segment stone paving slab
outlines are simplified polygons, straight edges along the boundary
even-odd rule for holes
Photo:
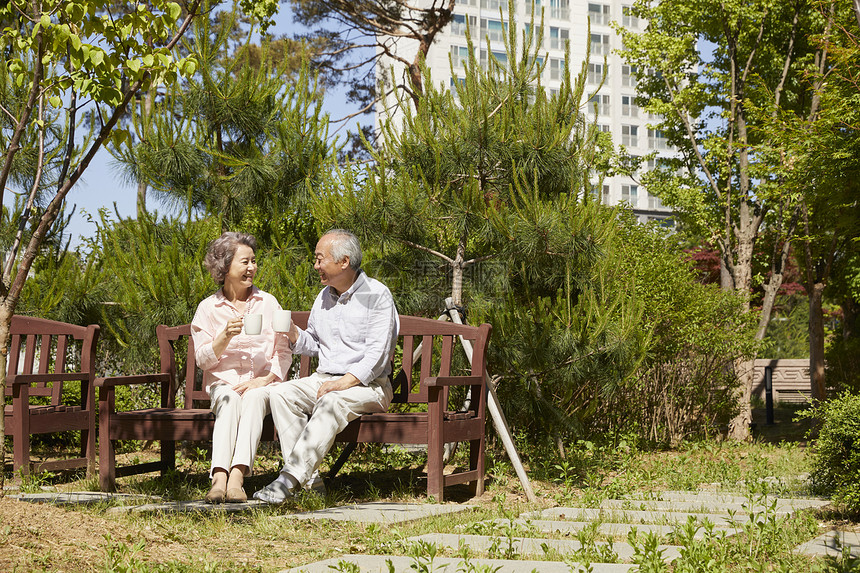
[[[544,546],[563,555],[572,554],[584,548],[579,541],[566,539],[546,539],[534,538],[494,536],[432,533],[409,538],[410,541],[421,541],[456,550],[463,544],[473,551],[486,551],[494,547],[498,548],[503,551],[509,548],[519,555],[530,556],[541,556],[545,555]],[[620,561],[630,560],[634,554],[633,547],[627,543],[619,542],[614,542],[611,549],[618,557]],[[663,557],[668,561],[674,560],[680,556],[679,547],[664,545],[659,545],[658,550],[663,550]],[[608,547],[608,542],[595,542],[596,547]]]
[[[42,503],[57,505],[88,505],[100,503],[118,502],[129,503],[139,503],[149,501],[160,501],[161,497],[132,494],[125,494],[98,492],[53,492],[47,491],[38,493],[22,493],[7,496],[10,498],[25,502]]]
[[[469,563],[479,567],[488,567],[492,570],[499,566],[498,573],[524,573],[535,571],[542,573],[579,573],[587,571],[594,573],[626,573],[637,570],[637,566],[629,564],[609,564],[593,563],[588,569],[584,566],[569,566],[564,562],[542,561],[520,561],[485,559],[470,559]],[[361,573],[389,573],[388,561],[397,573],[415,572],[416,560],[410,557],[396,556],[347,555],[301,566],[286,570],[281,573],[332,573],[342,561],[358,565]],[[450,558],[436,557],[432,563],[432,572],[437,573],[454,573],[465,570],[464,561],[458,558]]]
[[[685,524],[691,516],[700,524],[706,520],[717,526],[732,526],[749,522],[749,515],[737,515],[733,518],[717,514],[704,513],[625,510],[565,507],[557,507],[535,512],[531,512],[521,515],[520,518],[529,519],[566,520],[577,521],[597,521],[619,523],[642,524]]]
[[[203,500],[193,500],[189,501],[172,501],[131,506],[112,507],[107,510],[107,514],[134,513],[239,513],[270,507],[267,503],[257,500],[249,500],[244,503],[229,503],[213,504],[207,503]]]
[[[599,523],[596,530],[598,534],[605,537],[626,538],[629,533],[635,529],[641,534],[654,533],[662,537],[666,537],[673,534],[679,527],[668,525],[609,523]],[[584,522],[549,520],[521,520],[514,520],[514,524],[526,528],[530,527],[538,532],[562,534],[576,533],[589,528],[593,526],[593,522]],[[739,533],[740,529],[722,526],[712,529],[717,536],[724,532],[727,537]],[[706,536],[704,528],[699,528],[694,535],[694,539],[702,539]],[[507,526],[508,520],[495,520],[500,526]]]
[[[834,530],[821,535],[812,540],[801,545],[794,549],[794,552],[814,556],[830,556],[838,558],[842,555],[843,547],[847,547],[852,557],[856,558],[860,558],[860,533],[856,532],[849,532]]]
[[[358,504],[330,508],[281,516],[286,519],[300,519],[304,520],[323,519],[364,523],[397,523],[415,520],[427,517],[460,512],[474,509],[476,506],[453,504],[427,504],[380,502],[372,502],[368,503]]]
[[[739,504],[748,503],[750,499],[749,496],[741,496],[727,493],[723,493],[702,491],[665,491],[661,493],[654,494],[654,499],[670,501],[706,501],[713,504],[730,503],[735,503]],[[792,498],[769,496],[765,496],[765,500],[771,502],[776,498],[778,502],[778,506],[784,506],[797,509],[822,507],[827,505],[831,502],[825,499],[817,498]]]
[[[771,510],[771,505],[740,503],[728,502],[724,503],[702,500],[691,501],[687,500],[633,500],[609,499],[601,501],[600,508],[607,509],[623,509],[652,511],[677,512],[710,513],[728,515],[730,511],[736,515],[753,511],[757,513]],[[777,501],[776,510],[772,515],[780,516],[792,514],[796,509]]]

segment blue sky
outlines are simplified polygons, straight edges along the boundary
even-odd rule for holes
[[[101,149],[76,186],[71,190],[66,199],[66,213],[71,212],[72,204],[77,206],[69,227],[72,248],[79,245],[82,237],[92,237],[96,230],[95,224],[88,221],[87,214],[97,221],[99,209],[107,208],[112,218],[116,218],[115,212],[124,217],[134,216],[136,212],[136,186],[124,182],[120,172],[112,164],[114,160],[106,149]],[[326,92],[323,108],[335,119],[341,118],[352,111],[352,106],[346,102],[344,90],[331,89]],[[289,5],[282,4],[273,29],[275,35],[290,33],[293,26],[289,12]],[[151,211],[166,212],[165,206],[158,204],[152,197],[147,199],[147,208]],[[13,202],[12,194],[6,192],[6,205]],[[343,128],[337,133],[341,137],[346,134],[347,129]],[[330,133],[334,133],[341,125],[331,126]],[[369,121],[365,115],[364,122]]]

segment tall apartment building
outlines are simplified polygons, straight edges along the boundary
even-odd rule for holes
[[[437,36],[426,59],[433,83],[451,88],[457,81],[457,74],[468,57],[466,30],[468,24],[479,61],[487,62],[485,37],[489,37],[491,52],[503,63],[506,59],[504,40],[507,22],[516,21],[518,31],[524,30],[530,22],[532,6],[534,1],[535,25],[540,25],[541,8],[544,15],[543,42],[540,51],[546,62],[541,83],[550,90],[557,89],[561,82],[565,66],[569,66],[572,74],[578,73],[590,47],[587,89],[590,96],[589,113],[593,114],[596,103],[598,124],[601,130],[611,133],[614,146],[623,145],[631,154],[643,156],[655,151],[668,152],[666,140],[658,130],[648,129],[649,118],[636,104],[636,70],[626,65],[614,51],[621,46],[621,39],[609,25],[613,20],[634,31],[645,24],[629,14],[629,0],[515,0],[513,16],[508,14],[508,0],[457,0],[453,23]],[[672,213],[655,196],[651,196],[634,178],[622,176],[605,177],[601,188],[593,190],[605,204],[612,205],[627,202],[641,221],[668,219]],[[411,60],[416,50],[415,42],[402,41],[397,46],[399,53]],[[565,44],[569,42],[571,62],[565,62]],[[392,63],[383,59],[380,64],[386,70]],[[449,60],[449,54],[453,65],[453,78]]]

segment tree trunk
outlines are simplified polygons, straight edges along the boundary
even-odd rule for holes
[[[5,428],[5,396],[7,361],[8,363],[9,336],[12,313],[8,310],[5,299],[0,302],[0,379],[2,383],[0,386],[3,390],[3,394],[4,398],[3,403],[4,407],[0,409],[0,442],[0,498],[4,497],[6,451]]]
[[[749,295],[751,284],[754,244],[757,233],[753,223],[750,219],[748,207],[741,210],[741,217],[740,222],[741,231],[737,232],[737,260],[733,266],[732,273],[734,288],[741,296],[745,297],[745,311],[750,312]],[[735,369],[740,385],[738,394],[739,404],[739,412],[729,424],[728,435],[732,440],[745,441],[750,438],[750,427],[752,416],[750,401],[754,382],[754,358],[747,360],[736,360]]]
[[[465,240],[462,240],[458,246],[457,253],[452,265],[452,289],[451,296],[453,304],[458,307],[462,307],[463,301],[463,282],[465,255]]]
[[[729,438],[739,441],[747,441],[750,437],[750,425],[752,421],[751,408],[750,404],[753,384],[754,380],[754,360],[742,360],[735,361],[735,370],[740,381],[738,395],[738,399],[740,407],[739,413],[731,420],[728,430],[728,434]]]
[[[857,320],[860,315],[860,304],[848,295],[842,302],[841,307],[843,312],[842,333],[844,340],[858,335],[857,328]]]
[[[809,286],[809,306],[810,368],[811,393],[814,400],[826,400],[824,349],[824,320],[822,302],[825,283],[818,281]]]

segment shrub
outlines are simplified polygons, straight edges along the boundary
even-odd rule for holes
[[[811,476],[815,491],[821,494],[829,494],[835,503],[843,504],[848,513],[860,513],[860,394],[844,393],[838,397],[804,412],[801,416],[817,418],[821,423],[818,436],[813,449],[813,468]]]

